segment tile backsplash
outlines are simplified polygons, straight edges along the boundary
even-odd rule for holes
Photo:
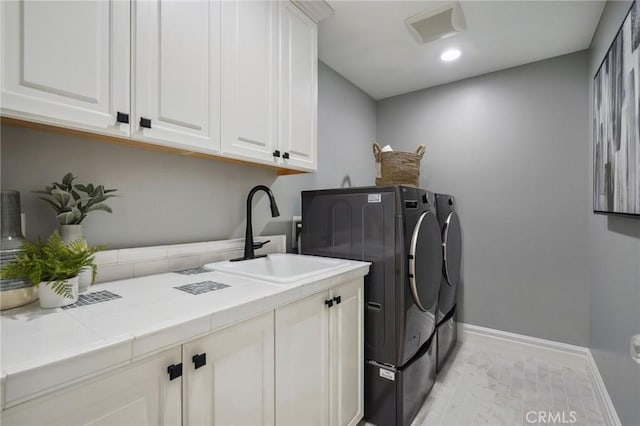
[[[227,260],[242,256],[244,247],[244,238],[205,242],[112,250],[108,250],[97,253],[95,258],[98,269],[96,283],[176,271],[199,267],[209,263]],[[256,250],[256,254],[286,253],[286,235],[276,235],[274,236],[255,237],[255,242],[271,241],[262,248]]]

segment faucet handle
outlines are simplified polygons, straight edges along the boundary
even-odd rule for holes
[[[265,240],[267,241],[258,242],[254,242],[253,245],[253,249],[259,249],[261,248],[268,243],[272,241],[270,240]]]

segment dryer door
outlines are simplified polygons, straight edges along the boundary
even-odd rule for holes
[[[435,214],[430,211],[425,211],[418,220],[412,235],[409,256],[409,280],[412,295],[416,305],[422,312],[433,311],[437,302],[442,268],[442,244],[438,222]]]
[[[459,219],[456,212],[452,212],[448,216],[445,222],[442,233],[443,259],[443,272],[446,282],[449,286],[454,287],[458,284],[460,278],[461,268],[461,231]]]

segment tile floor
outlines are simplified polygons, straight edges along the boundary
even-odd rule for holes
[[[411,426],[470,425],[546,425],[550,424],[605,425],[600,406],[596,399],[588,374],[585,361],[579,357],[548,350],[534,349],[519,344],[485,341],[460,341],[448,364],[438,376],[438,380]],[[543,412],[546,417],[538,418],[538,412]],[[535,411],[527,418],[528,411]],[[549,419],[549,411],[554,418]]]

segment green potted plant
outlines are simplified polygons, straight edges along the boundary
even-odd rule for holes
[[[82,225],[81,224],[88,214],[94,211],[104,211],[112,214],[112,210],[104,201],[115,196],[116,189],[105,189],[103,185],[85,184],[74,184],[75,177],[72,173],[68,173],[63,177],[61,182],[54,182],[43,190],[34,192],[44,195],[39,198],[49,204],[54,209],[57,218],[60,224],[60,232],[64,241],[68,243],[75,240],[83,239]]]
[[[34,285],[38,287],[38,293],[40,300],[40,306],[44,308],[52,308],[64,306],[74,303],[78,300],[78,275],[83,268],[90,267],[92,274],[92,283],[95,278],[97,268],[94,262],[94,256],[100,247],[88,247],[84,241],[77,240],[67,244],[56,230],[47,240],[40,240],[36,243],[23,242],[23,252],[10,262],[2,265],[0,269],[0,278],[26,278]]]

